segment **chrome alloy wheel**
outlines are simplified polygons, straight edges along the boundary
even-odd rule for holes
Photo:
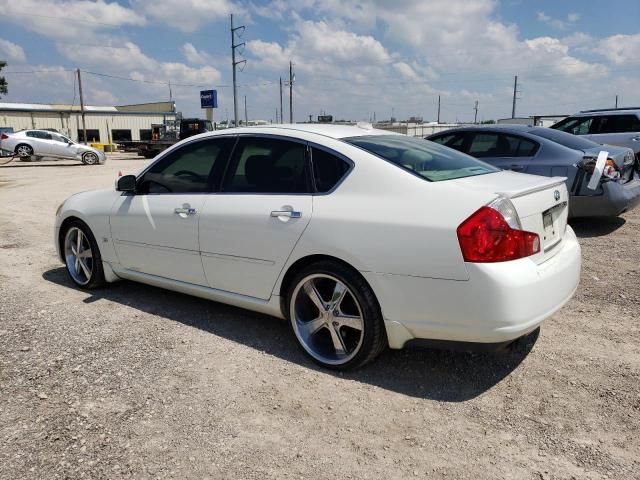
[[[364,322],[361,308],[353,292],[341,281],[331,275],[323,274],[312,274],[302,279],[293,292],[290,305],[290,317],[295,334],[304,349],[316,360],[329,365],[341,365],[346,363],[356,355],[362,346],[364,335]]]
[[[76,283],[83,286],[89,283],[93,272],[94,264],[94,258],[91,246],[89,240],[79,227],[72,227],[66,232],[64,243],[64,250],[67,269]]]
[[[33,154],[33,150],[30,146],[26,145],[19,145],[16,150],[16,152],[18,156],[23,158],[32,156]]]
[[[98,156],[93,152],[86,152],[83,156],[83,162],[88,165],[93,165],[98,163]]]

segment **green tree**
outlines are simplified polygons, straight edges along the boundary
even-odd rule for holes
[[[8,84],[6,80],[3,76],[0,76],[0,94],[7,94],[8,92]],[[0,61],[0,71],[6,66],[6,62],[1,60]]]

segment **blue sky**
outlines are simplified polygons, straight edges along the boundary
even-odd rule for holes
[[[392,112],[399,118],[415,115],[434,120],[438,94],[442,100],[442,121],[472,120],[474,101],[479,101],[479,118],[500,118],[510,116],[513,76],[518,74],[522,91],[517,114],[572,113],[580,109],[612,106],[617,93],[622,105],[640,105],[640,3],[636,0],[587,1],[557,0],[430,0],[375,0],[355,2],[344,0],[271,0],[267,1],[199,0],[100,0],[0,0],[0,57],[8,61],[9,94],[1,101],[78,103],[73,69],[110,75],[82,74],[88,104],[121,104],[169,99],[169,80],[178,109],[189,115],[200,115],[198,93],[201,88],[218,86],[220,103],[217,120],[233,115],[228,20],[231,12],[247,27],[244,34],[246,69],[238,74],[240,99],[247,95],[249,118],[274,119],[278,102],[278,77],[288,75],[288,60],[295,62],[294,117],[300,121],[324,111],[338,118],[361,120],[388,118]]]

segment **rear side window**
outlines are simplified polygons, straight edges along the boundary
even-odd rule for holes
[[[346,138],[342,140],[359,147],[423,178],[430,181],[441,181],[490,173],[499,172],[497,168],[464,154],[430,141],[403,135],[375,135]]]
[[[306,148],[304,144],[285,140],[263,137],[240,137],[235,149],[232,161],[229,168],[223,188],[224,192],[251,193],[311,193],[306,157]]]
[[[150,167],[139,182],[138,189],[141,193],[195,193],[208,192],[216,189],[219,183],[222,170],[235,141],[235,137],[222,137],[189,143],[173,151]]]
[[[556,129],[576,135],[582,135],[590,133],[591,126],[593,122],[594,117],[571,117],[557,123],[550,128]]]
[[[325,193],[333,189],[342,179],[349,170],[350,166],[347,162],[342,159],[323,150],[316,148],[311,148],[314,179],[317,192],[321,193]]]
[[[636,132],[640,131],[640,119],[635,115],[609,115],[600,117],[592,133],[600,134],[611,133]]]
[[[47,132],[41,131],[27,131],[26,135],[30,137],[42,139],[52,140],[53,138],[51,134]]]

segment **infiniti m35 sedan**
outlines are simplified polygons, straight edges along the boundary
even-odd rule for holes
[[[120,176],[115,187],[72,195],[57,209],[54,242],[74,284],[88,290],[119,279],[138,281],[287,319],[301,348],[322,367],[341,369],[357,367],[374,359],[386,346],[397,349],[434,340],[470,349],[502,346],[531,332],[569,300],[577,287],[581,267],[580,247],[567,221],[568,198],[563,176],[551,178],[504,171],[436,143],[374,129],[369,126],[283,125],[222,130],[188,138],[165,151],[137,175]]]

